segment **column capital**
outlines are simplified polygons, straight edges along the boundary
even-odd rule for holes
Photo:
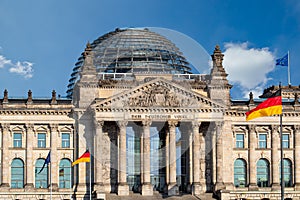
[[[218,129],[220,129],[224,124],[224,122],[222,121],[215,121],[217,122],[213,122],[215,123],[215,127]]]
[[[144,120],[143,119],[142,124],[144,127],[148,127],[151,126],[152,122],[151,120]]]
[[[255,132],[256,130],[255,131],[256,125],[250,124],[249,123],[248,128],[249,132]]]
[[[294,125],[293,128],[295,132],[300,132],[300,125]]]
[[[25,127],[27,131],[33,131],[34,129],[34,124],[30,123],[26,123],[28,124],[25,124]]]
[[[97,129],[98,128],[102,128],[104,124],[104,121],[103,120],[99,120],[95,119],[94,122],[94,123]]]
[[[271,125],[271,129],[272,133],[280,131],[277,129],[279,129],[279,125]]]
[[[58,124],[51,124],[49,125],[51,132],[55,132],[58,131]]]
[[[169,120],[168,123],[169,128],[174,128],[178,125],[178,121],[173,120]]]
[[[197,121],[192,121],[192,128],[194,129],[195,128],[199,128],[201,124],[201,122]]]
[[[128,121],[124,121],[126,120],[122,121],[117,121],[117,125],[118,125],[120,129],[125,128],[126,128],[126,127],[128,123]]]
[[[10,124],[8,123],[2,123],[1,126],[3,131],[8,131],[10,128]]]

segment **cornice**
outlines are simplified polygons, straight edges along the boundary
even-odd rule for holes
[[[6,110],[0,110],[0,115],[69,115],[71,113],[71,109],[57,110],[34,110],[26,109],[22,110],[12,109],[8,109]]]
[[[154,113],[223,113],[224,111],[223,109],[219,108],[166,108],[162,107],[160,108],[154,107],[156,108],[149,107],[151,108],[143,107],[138,107],[118,108],[102,107],[98,107],[94,109],[98,112],[126,112],[149,113],[147,112]]]
[[[227,110],[229,111],[225,111],[225,116],[236,117],[244,117],[246,116],[246,112],[248,111],[244,110],[246,111],[239,111],[231,110]],[[298,117],[300,116],[300,112],[292,111],[294,112],[283,112],[283,117]]]

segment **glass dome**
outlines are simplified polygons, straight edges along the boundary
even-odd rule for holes
[[[100,37],[90,44],[93,52],[93,62],[98,73],[113,73],[154,74],[191,74],[191,70],[190,65],[176,46],[169,40],[163,36],[160,35],[147,29],[138,29],[131,28],[127,29],[117,29]],[[71,97],[74,86],[79,77],[79,73],[83,64],[83,56],[81,56],[73,69],[69,82],[67,94],[69,98]]]

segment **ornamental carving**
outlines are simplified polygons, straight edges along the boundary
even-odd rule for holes
[[[170,120],[168,122],[169,128],[174,128],[178,125],[178,121]]]
[[[152,87],[143,91],[141,95],[133,97],[130,97],[129,100],[124,102],[124,106],[129,106],[133,107],[137,106],[142,107],[173,107],[188,106],[194,104],[195,104],[195,102],[189,98],[180,98],[175,92],[164,86],[160,85],[156,85]]]
[[[149,128],[151,126],[152,122],[151,120],[143,120],[142,122],[143,126]]]

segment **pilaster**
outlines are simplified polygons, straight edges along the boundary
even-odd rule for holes
[[[279,150],[278,152],[279,146],[279,136],[278,129],[279,127],[274,125],[273,127],[272,125],[272,152],[271,150],[272,158],[272,190],[280,190],[279,177],[279,162],[278,164],[279,158]]]
[[[2,124],[1,123],[2,131],[2,170],[2,175],[1,173],[2,179],[1,177],[2,181],[1,188],[7,188],[10,186],[9,179],[9,175],[8,177],[10,167],[10,163],[12,162],[11,158],[9,158],[9,148],[12,143],[10,140],[10,124],[6,123]]]
[[[248,125],[249,133],[249,155],[248,153],[249,159],[249,190],[258,190],[257,184],[256,181],[256,159],[255,154],[256,142],[256,138],[255,125]]]
[[[57,147],[58,149],[58,143],[59,139],[58,135],[59,133],[58,124],[50,124],[50,139],[51,155],[51,165],[52,183],[52,189],[53,191],[57,191],[58,190],[59,178],[57,171],[59,170],[59,164],[60,160],[58,160],[57,156],[54,156],[58,154]]]
[[[294,152],[295,168],[295,186],[296,190],[300,190],[300,125],[294,125],[294,140],[295,148]]]
[[[26,147],[27,151],[26,156],[26,166],[25,170],[26,170],[25,174],[27,175],[27,181],[25,185],[26,190],[30,190],[33,189],[34,185],[33,183],[34,181],[34,174],[33,162],[34,164],[33,158],[33,154],[32,156],[33,150],[33,142],[31,142],[35,140],[33,140],[34,130],[34,125],[32,124],[27,124],[25,125],[26,131]]]

